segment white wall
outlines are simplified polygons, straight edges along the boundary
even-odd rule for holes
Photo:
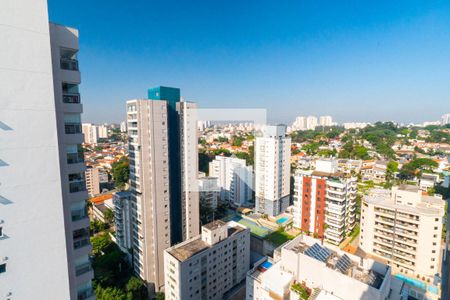
[[[0,293],[2,297],[11,292],[13,299],[35,299],[38,294],[40,299],[69,299],[69,288],[64,226],[54,97],[47,8],[46,0],[2,0],[0,4],[0,97],[0,157],[7,165],[0,167],[0,195],[12,202],[6,205],[0,203],[0,218],[6,238],[0,240],[0,261],[7,257],[7,272],[0,274]]]

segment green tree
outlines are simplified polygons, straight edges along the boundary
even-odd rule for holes
[[[114,213],[110,208],[106,208],[103,214],[104,216],[104,218],[106,222],[107,223],[111,225],[114,221]]]
[[[98,234],[98,235],[91,238],[92,250],[93,254],[95,255],[99,255],[102,253],[109,247],[113,244],[108,232],[103,232],[105,233]]]
[[[114,287],[108,287],[104,288],[99,285],[97,285],[95,289],[95,293],[96,299],[101,300],[127,300],[127,296],[124,291],[118,288]]]
[[[387,164],[386,175],[386,179],[389,181],[393,179],[394,175],[394,174],[398,172],[398,165],[399,165],[397,161],[391,161]]]
[[[123,156],[119,161],[113,163],[112,166],[112,172],[113,178],[115,182],[116,187],[121,188],[123,188],[126,182],[127,183],[129,179],[130,168],[129,165],[129,161],[127,157]]]
[[[157,293],[156,294],[156,300],[164,300],[165,298],[165,294],[163,292],[159,292]]]
[[[242,145],[242,140],[241,138],[236,136],[236,137],[233,138],[232,146],[234,146],[241,147]]]
[[[134,276],[132,276],[128,281],[126,285],[126,289],[128,293],[131,297],[130,298],[134,300],[142,300],[147,299],[147,289],[144,284],[143,281],[138,278]]]

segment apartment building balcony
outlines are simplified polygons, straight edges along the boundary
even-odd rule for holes
[[[377,228],[385,231],[392,232],[393,234],[394,230],[394,226],[390,225],[383,224],[379,222],[375,222],[375,228]]]
[[[403,229],[409,230],[418,231],[418,227],[419,228],[417,224],[413,224],[411,223],[398,220],[396,222],[396,227]]]
[[[77,152],[79,153],[67,153],[67,163],[69,164],[73,164],[84,163],[84,154],[81,152]]]
[[[400,251],[408,251],[407,253],[411,254],[411,252],[416,252],[416,248],[411,246],[406,245],[398,242],[399,241],[395,241],[394,246],[394,248]]]
[[[71,218],[73,222],[78,221],[84,219],[88,219],[89,217],[87,208],[83,208],[85,209],[73,210],[71,212]]]
[[[65,133],[68,134],[81,134],[82,132],[82,127],[81,123],[65,123]]]
[[[420,222],[420,220],[419,216],[414,215],[410,214],[402,213],[398,212],[400,213],[397,213],[397,219],[401,220],[402,221],[411,222],[416,225]]]
[[[86,191],[86,185],[84,180],[81,181],[69,182],[69,192],[72,193],[76,193]]]
[[[417,246],[417,240],[410,238],[406,238],[399,235],[395,235],[395,238],[396,242],[397,242],[410,246],[414,248]]]
[[[388,225],[392,225],[392,227],[395,223],[395,219],[393,218],[383,216],[376,214],[375,219],[380,222]]]
[[[326,196],[327,200],[333,200],[339,202],[344,202],[346,201],[346,197],[345,196],[341,196],[337,194],[333,193],[329,193],[327,192]]]
[[[395,230],[395,234],[403,236],[407,238],[416,237],[418,236],[418,233],[414,231],[407,230],[397,227]]]
[[[64,93],[63,91],[63,103],[72,104],[77,104],[81,103],[80,98],[80,94],[78,93]]]
[[[61,57],[60,60],[60,67],[62,70],[79,71],[79,69],[78,60],[75,58],[65,57]]]
[[[92,287],[89,288],[81,291],[78,291],[77,296],[77,300],[89,300],[94,299],[94,292]]]

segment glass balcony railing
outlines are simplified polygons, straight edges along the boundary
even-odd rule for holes
[[[89,245],[90,243],[89,238],[84,238],[86,239],[82,239],[74,241],[73,246],[74,244],[74,249],[78,249]]]
[[[78,62],[76,59],[70,58],[61,57],[60,61],[60,65],[61,69],[66,70],[70,70],[77,71],[79,70],[78,66]]]
[[[63,95],[63,102],[65,103],[76,104],[80,103],[80,94],[76,93],[68,93],[64,92]]]
[[[92,270],[92,267],[90,262],[87,262],[79,266],[76,266],[76,271],[75,269],[76,276],[79,276],[88,272]]]
[[[75,210],[71,212],[72,220],[72,221],[76,221],[84,219],[88,217],[88,215],[87,208],[83,208],[85,209]]]
[[[79,153],[81,152],[77,153],[67,153],[67,163],[70,164],[83,163],[84,161],[84,157],[83,153]]]
[[[77,182],[71,182],[69,183],[69,187],[70,193],[74,193],[84,191],[86,191],[86,186],[84,181],[81,181]]]
[[[82,133],[82,125],[79,123],[65,123],[65,133],[68,134],[78,134]]]
[[[78,291],[77,296],[77,300],[85,300],[90,298],[94,295],[92,287],[81,291]]]

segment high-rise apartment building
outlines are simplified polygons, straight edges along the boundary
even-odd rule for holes
[[[98,130],[98,138],[100,138],[104,139],[108,138],[108,126],[104,124],[103,125],[99,125],[97,126]]]
[[[84,143],[89,144],[97,144],[99,136],[98,128],[96,125],[89,123],[82,123],[82,132],[84,136]]]
[[[148,283],[150,290],[160,291],[164,284],[163,251],[171,245],[190,237],[198,235],[199,231],[199,214],[197,172],[198,174],[197,155],[197,120],[195,120],[195,104],[180,101],[180,90],[175,88],[160,87],[149,90],[149,99],[131,100],[127,102],[127,114],[129,143],[130,173],[132,200],[133,244],[135,263],[135,272]]]
[[[320,116],[319,119],[319,125],[322,126],[332,126],[333,124],[332,117],[330,116]]]
[[[218,183],[220,190],[220,197],[222,201],[227,201],[236,206],[242,206],[248,203],[248,201],[252,199],[253,183],[253,176],[252,167],[246,165],[246,160],[237,158],[234,155],[230,157],[220,156],[216,156],[214,160],[209,165],[209,175],[218,179]]]
[[[255,187],[256,205],[255,210],[257,213],[266,214],[270,216],[275,216],[281,213],[289,206],[290,196],[290,166],[291,144],[291,138],[286,136],[286,126],[281,125],[275,126],[266,126],[263,130],[262,136],[257,137],[255,141]]]
[[[180,134],[180,145],[181,183],[181,226],[182,240],[186,240],[198,235],[200,231],[199,224],[200,213],[199,211],[198,174],[198,148],[197,107],[196,103],[182,101],[177,103],[177,109]]]
[[[320,238],[324,238],[329,242],[336,245],[340,244],[351,231],[355,225],[356,195],[356,178],[338,172],[338,167],[337,160],[331,159],[316,161],[316,170],[299,170],[294,177],[294,226],[306,232],[309,232]]]
[[[76,55],[78,51],[78,30],[48,23],[47,2],[43,0],[27,1],[1,1],[0,6],[0,34],[2,41],[0,60],[0,75],[2,79],[0,117],[0,297],[7,299],[89,299],[92,295],[91,279],[93,275],[88,256],[91,249],[89,241],[89,221],[86,208],[87,193],[84,184],[84,162],[81,147],[82,139],[80,117],[82,110],[78,88],[80,77]]]
[[[92,196],[100,194],[100,173],[99,168],[90,166],[89,165],[86,169],[85,174],[86,187],[89,195],[91,198]]]
[[[169,156],[167,130],[167,108],[166,101],[160,100],[153,100],[141,99],[127,101],[127,111],[129,146],[132,217],[132,238],[135,273],[147,283],[150,291],[159,291],[164,284],[163,251],[171,245],[171,230],[169,172]]]
[[[450,124],[450,114],[444,114],[443,116],[442,114],[441,121],[441,125],[443,125]]]
[[[307,117],[302,116],[298,116],[292,125],[292,129],[295,130],[306,130],[307,128],[306,123],[307,125],[306,118]]]
[[[389,262],[395,271],[411,276],[433,281],[434,275],[441,272],[441,243],[443,220],[445,209],[445,203],[440,196],[424,196],[419,188],[415,186],[403,185],[388,190],[374,189],[363,199],[361,211],[361,233],[359,247],[367,253]]]
[[[132,242],[132,214],[131,193],[128,191],[123,191],[119,192],[115,192],[113,195],[114,214],[115,232],[116,242],[119,247],[125,252],[126,252],[133,247]]]
[[[314,130],[318,124],[318,120],[316,116],[308,116],[306,119],[306,129],[310,130]]]
[[[202,227],[201,234],[166,250],[164,255],[165,267],[165,293],[166,299],[172,300],[195,299],[226,299],[224,295],[238,285],[245,282],[246,274],[250,267],[250,230],[234,221],[227,223],[217,220]]]

